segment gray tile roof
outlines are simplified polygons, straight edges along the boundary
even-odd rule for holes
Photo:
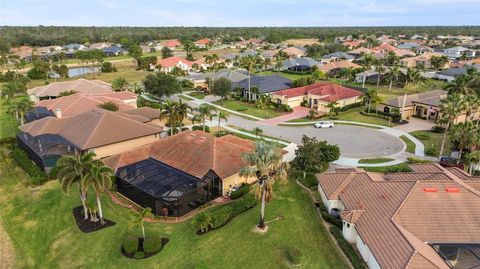
[[[306,57],[302,57],[300,58],[290,58],[284,61],[283,64],[283,68],[289,68],[297,66],[303,66],[312,67],[315,65],[320,66],[321,64],[317,61],[313,59]]]
[[[411,106],[415,103],[419,103],[426,104],[434,106],[438,106],[441,99],[447,96],[448,92],[443,90],[434,90],[427,92],[418,94],[408,95],[405,103],[406,106]],[[385,100],[384,104],[397,107],[402,107],[403,105],[404,96],[398,96],[391,99]]]
[[[261,93],[268,93],[290,88],[292,81],[282,76],[277,75],[257,76],[255,75],[251,77],[250,83],[250,87],[257,87]],[[244,89],[248,89],[248,78],[232,85],[233,88],[239,87]]]
[[[356,58],[344,52],[340,52],[338,51],[336,52],[322,56],[322,57],[320,58],[325,59],[343,58],[347,60],[352,60]]]
[[[450,76],[455,77],[459,75],[462,75],[467,73],[467,68],[465,67],[460,67],[456,68],[451,68],[437,72],[437,74],[446,76]],[[477,65],[472,65],[472,67],[477,69],[477,71],[480,71],[480,64],[475,64]]]

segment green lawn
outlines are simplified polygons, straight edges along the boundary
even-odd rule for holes
[[[363,106],[359,108],[354,108],[344,112],[339,112],[339,114],[335,120],[339,120],[359,122],[364,123],[380,125],[385,126],[394,126],[397,124],[392,123],[387,120],[381,118],[370,116],[366,116],[359,113],[363,110]],[[290,120],[286,122],[308,122],[324,120],[328,120],[329,119],[328,115],[321,118],[322,119],[313,120],[305,118]]]
[[[258,72],[257,75],[279,75],[287,78],[291,80],[295,80],[304,77],[309,77],[312,75],[308,74],[292,74],[279,71],[264,71],[262,72]]]
[[[189,93],[188,95],[197,99],[205,99],[203,98],[207,95],[205,93],[201,92],[194,91],[194,92]]]
[[[415,154],[415,151],[416,147],[414,143],[409,139],[405,136],[400,136],[400,139],[405,142],[406,146],[407,146],[406,151],[407,152],[414,154]]]
[[[120,242],[125,235],[133,232],[140,234],[140,229],[129,230],[127,220],[132,213],[128,210],[114,204],[104,196],[103,201],[106,218],[118,222],[115,226],[89,234],[82,234],[74,223],[70,210],[79,204],[76,189],[72,189],[69,195],[62,194],[58,182],[51,182],[32,190],[23,184],[27,175],[13,164],[1,166],[2,175],[0,179],[0,214],[4,225],[14,244],[18,268],[193,268],[199,264],[207,264],[209,268],[290,268],[285,253],[289,247],[300,248],[306,257],[303,268],[347,268],[343,259],[332,245],[331,241],[323,227],[311,201],[293,181],[284,186],[279,185],[275,187],[275,199],[266,207],[266,219],[269,220],[281,215],[284,219],[270,223],[268,232],[264,235],[255,234],[251,230],[258,220],[259,205],[239,216],[220,229],[201,236],[196,235],[190,221],[177,224],[146,223],[147,234],[154,234],[168,237],[171,241],[158,255],[144,260],[133,260],[123,257],[120,253]]]
[[[241,131],[256,135],[254,134],[256,133],[252,130],[249,130],[242,128],[231,125],[228,125],[228,127],[236,129],[240,131]],[[290,143],[290,141],[283,139],[267,135],[261,134],[258,136],[265,138],[275,139],[278,140]]]
[[[1,122],[0,131],[0,139],[2,139],[8,137],[14,137],[18,129],[18,123],[15,119],[13,115],[7,114],[8,106],[5,99],[1,99],[0,102],[0,124]]]
[[[363,168],[365,170],[369,172],[385,173],[394,172],[412,172],[413,170],[409,167],[407,163],[402,163],[400,164],[388,166],[378,167],[363,167],[359,166],[359,168]]]
[[[437,133],[430,131],[416,131],[409,133],[412,135],[422,142],[424,145],[425,149],[425,153],[430,156],[437,157],[438,157],[441,146],[443,135],[442,133]],[[443,156],[450,156],[452,149],[453,145],[448,137],[445,144]],[[434,148],[433,153],[437,153],[435,154],[428,154],[428,149],[431,149],[429,148]]]
[[[285,114],[271,109],[269,109],[264,110],[256,108],[255,104],[254,103],[250,103],[233,100],[224,100],[224,104],[222,105],[221,101],[219,100],[213,103],[215,103],[216,104],[231,110],[238,111],[238,112],[261,118],[266,119],[276,117]]]
[[[371,158],[369,159],[361,159],[358,161],[360,165],[361,164],[375,164],[389,162],[395,160],[391,158]]]

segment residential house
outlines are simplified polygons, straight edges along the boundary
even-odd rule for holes
[[[31,57],[33,50],[34,49],[28,46],[18,46],[20,47],[15,47],[10,49],[10,53],[14,54],[20,57],[20,59],[24,59],[28,57]]]
[[[323,64],[326,64],[334,61],[343,60],[353,61],[355,58],[355,57],[344,52],[333,52],[335,53],[328,54],[321,57],[321,61],[319,61]]]
[[[160,110],[149,107],[141,107],[137,108],[122,109],[117,112],[117,113],[129,117],[140,122],[145,123],[154,124],[160,126],[164,126],[164,125],[160,119]]]
[[[47,116],[54,116],[60,118],[65,117],[69,117],[77,115],[96,108],[105,103],[112,102],[118,105],[119,111],[133,109],[131,108],[136,108],[137,94],[126,91],[122,91],[120,92],[114,92],[95,94],[90,94],[78,93],[54,99],[48,99],[37,102],[33,110],[26,114],[27,123],[29,122],[43,118]]]
[[[293,47],[288,47],[282,50],[282,51],[288,55],[288,57],[299,58],[304,56],[306,52],[305,51],[303,48]]]
[[[27,90],[27,93],[31,101],[36,102],[46,99],[52,99],[56,98],[63,92],[73,91],[77,93],[92,94],[109,93],[113,92],[110,84],[103,81],[97,80],[86,80],[88,79],[77,79],[77,80],[61,82],[56,82],[48,84],[49,85],[40,86]]]
[[[71,155],[89,151],[95,153],[98,158],[102,158],[112,155],[158,140],[162,131],[162,127],[152,124],[146,124],[119,113],[97,108],[74,116],[68,117],[46,117],[26,124],[20,127],[20,132],[17,136],[17,141],[20,147],[25,150],[34,163],[44,170],[48,170],[55,166],[57,159],[65,155]]]
[[[261,57],[264,59],[268,59],[273,61],[276,60],[276,57],[279,51],[280,50],[266,50],[261,53]]]
[[[378,41],[383,44],[394,45],[398,44],[397,43],[397,41],[386,35],[383,35],[375,39]]]
[[[480,215],[480,177],[474,177],[457,168],[444,168],[437,164],[414,164],[410,165],[412,172],[380,174],[367,172],[359,169],[337,169],[333,172],[318,174],[318,189],[322,201],[329,212],[339,212],[342,223],[342,236],[355,247],[369,268],[396,269],[400,268],[415,269],[438,268],[436,269],[465,268],[480,265],[480,257],[475,254],[479,247],[480,237],[478,230],[480,220],[474,216]]]
[[[339,61],[331,62],[327,64],[321,65],[318,69],[327,74],[331,74],[339,71],[340,69],[351,68],[355,69],[356,68],[360,68],[361,66],[352,62],[348,60],[341,60]]]
[[[472,50],[464,47],[458,46],[456,47],[455,47],[444,49],[443,53],[450,59],[460,59],[464,54],[467,58],[471,58],[475,57],[475,50]]]
[[[193,83],[195,88],[207,89],[208,85],[207,80],[212,79],[214,80],[220,78],[225,78],[229,80],[234,84],[242,81],[248,79],[249,76],[247,71],[241,70],[221,70],[214,73],[197,73],[189,74],[186,78]]]
[[[179,217],[219,197],[228,195],[232,187],[238,187],[243,183],[253,183],[256,179],[239,176],[240,169],[248,164],[243,159],[244,154],[253,151],[254,145],[252,141],[229,135],[218,137],[199,131],[185,131],[173,136],[168,137],[146,145],[123,152],[105,159],[104,163],[114,169],[117,179],[117,192],[142,207],[150,207],[155,215]]]
[[[300,106],[302,103],[306,102],[311,109],[321,112],[329,112],[327,105],[332,102],[337,102],[339,107],[341,107],[359,102],[363,93],[359,91],[340,85],[328,82],[321,82],[310,85],[278,91],[271,93],[271,99],[274,103],[287,105],[292,108]]]
[[[363,47],[360,47],[353,50],[346,52],[348,54],[356,58],[360,58],[362,55],[367,54],[372,55],[376,58],[379,59],[383,58],[383,54],[379,52]]]
[[[321,63],[313,59],[306,57],[300,57],[298,58],[290,58],[285,60],[282,65],[282,70],[299,71],[307,71],[311,70],[314,66],[318,66],[317,67],[321,66]]]
[[[140,45],[140,47],[143,53],[149,53],[153,51],[152,47],[151,47],[148,45]]]
[[[355,77],[355,82],[358,83],[363,83],[364,75],[366,81],[376,82],[378,78],[379,73],[377,71],[373,70],[367,70],[356,74]]]
[[[363,44],[364,41],[360,40],[350,40],[352,41],[348,40],[350,41],[345,41],[341,44],[344,46],[348,48],[349,49],[353,49],[358,47],[362,44]]]
[[[59,52],[64,48],[60,46],[51,45],[53,46],[38,47],[37,50],[38,53],[43,55],[47,54],[51,54]]]
[[[400,59],[400,64],[405,67],[409,67],[412,68],[417,67],[417,65],[421,64],[426,68],[431,68],[430,59],[433,57],[440,57],[444,54],[433,52],[427,53],[429,52],[423,54],[412,57],[409,57]],[[448,66],[447,62],[444,67]]]
[[[165,46],[172,50],[175,50],[176,48],[181,46],[182,45],[180,41],[176,39],[172,39],[174,40],[168,40],[164,41]]]
[[[118,45],[114,45],[107,47],[103,49],[103,53],[104,52],[106,56],[116,56],[123,55],[127,54],[127,51],[120,46]]]
[[[256,100],[258,97],[258,95],[267,94],[272,94],[278,91],[290,88],[293,81],[282,76],[276,75],[261,75],[263,76],[255,75],[251,75],[250,79],[246,78],[240,81],[232,83],[232,89],[239,88],[243,88],[243,96],[248,99],[252,100]],[[250,84],[250,92],[248,88]],[[255,90],[251,89],[257,89]],[[255,92],[258,91],[258,93]]]
[[[88,46],[89,49],[97,49],[102,50],[111,46],[112,45],[108,43],[104,43],[103,42],[99,43],[93,43]]]
[[[175,67],[177,67],[184,71],[188,71],[192,68],[193,62],[180,57],[173,56],[171,57],[165,58],[163,59],[159,58],[156,65],[160,67],[159,71],[161,72],[168,73],[172,72]],[[156,69],[156,67],[151,65],[150,69]],[[206,65],[205,68],[206,70]]]
[[[474,68],[478,71],[480,71],[480,64],[475,64],[473,65],[465,65],[462,67],[452,68],[444,69],[446,70],[437,71],[435,77],[440,80],[448,81],[448,82],[452,81],[458,76],[467,74],[467,67]]]
[[[81,44],[73,43],[71,44],[70,44],[63,46],[63,49],[68,52],[73,52],[77,51],[86,50],[87,48],[87,47]]]
[[[200,39],[194,42],[195,46],[198,48],[206,48],[211,44],[213,44],[213,41],[211,39],[207,38],[203,38],[201,39]]]
[[[413,43],[403,43],[398,45],[397,48],[400,49],[413,50],[417,48],[418,46],[419,48],[419,44],[417,43],[411,42]]]
[[[395,55],[401,58],[404,57],[413,56],[417,55],[412,51],[407,49],[403,49],[397,48],[389,44],[385,43],[382,44],[376,47],[372,48],[372,51],[381,53],[384,55],[389,54],[387,53],[391,52],[395,53]]]

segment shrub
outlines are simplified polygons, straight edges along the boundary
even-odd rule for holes
[[[101,68],[101,72],[106,73],[117,72],[117,68],[110,62],[103,62]]]
[[[425,154],[429,156],[438,156],[439,152],[436,148],[431,147],[426,149],[425,150]]]
[[[200,232],[204,232],[208,231],[208,229],[212,227],[212,216],[208,213],[204,212],[200,212],[193,218],[192,223]]]
[[[387,120],[391,120],[393,119],[389,116],[383,115],[382,114],[370,113],[364,111],[360,111],[360,114],[365,116],[376,117]]]
[[[325,210],[326,211],[321,211],[322,218],[327,222],[339,228],[342,228],[343,224],[341,220],[333,217]]]
[[[436,133],[443,133],[445,132],[445,128],[440,126],[435,125],[435,126],[432,127],[432,131]]]
[[[247,193],[249,192],[250,188],[251,187],[247,184],[243,184],[235,191],[234,191],[230,194],[230,198],[234,200],[239,198],[243,196]]]
[[[415,164],[416,163],[431,163],[431,161],[427,160],[420,159],[415,157],[407,157],[408,162],[411,163]]]
[[[247,111],[249,109],[245,107],[240,107],[242,108],[237,108],[236,111],[243,112],[243,111]]]
[[[249,193],[227,205],[218,208],[208,213],[211,218],[211,225],[212,229],[218,228],[226,224],[230,220],[235,217],[239,215],[248,209],[256,205],[257,202],[254,195]]]
[[[350,243],[349,243],[343,238],[342,233],[340,229],[332,225],[329,229],[330,233],[334,236],[338,243],[338,244],[342,250],[351,262],[354,268],[359,269],[366,269],[365,264],[361,258],[354,249]]]
[[[298,179],[304,186],[308,188],[313,189],[317,188],[318,184],[315,174],[311,173],[307,173],[305,179],[303,176],[303,172],[302,175],[300,175]]]
[[[424,140],[428,140],[432,137],[429,134],[425,133],[415,133],[417,134],[413,134],[413,136],[419,139]]]
[[[290,248],[288,251],[288,256],[289,260],[293,265],[297,266],[301,265],[304,260],[304,256],[302,252],[297,248]]]
[[[203,127],[199,125],[194,125],[196,126],[192,126],[192,131],[198,130],[202,131],[203,129]],[[205,131],[206,133],[210,133],[210,131],[209,126],[205,126]]]
[[[233,209],[232,205],[226,205],[215,210],[211,213],[212,219],[212,228],[215,229],[220,227],[229,221],[232,217],[232,213]]]
[[[146,254],[153,254],[159,252],[162,248],[162,238],[159,236],[148,236],[150,237],[146,237],[143,243],[143,248]]]
[[[134,255],[132,256],[137,259],[141,259],[145,257],[145,253],[141,251],[135,251]]]
[[[34,185],[40,185],[47,181],[48,178],[46,174],[37,166],[31,161],[25,151],[17,147],[14,147],[12,151],[12,157],[17,163],[30,177],[30,179],[29,184]]]
[[[122,247],[126,254],[131,255],[135,252],[137,251],[138,247],[138,238],[137,238],[133,236],[127,236],[123,241]]]
[[[361,107],[362,105],[362,103],[360,102],[356,102],[358,103],[354,103],[352,104],[346,105],[340,108],[339,110],[343,112],[343,111],[347,111],[351,109]]]
[[[242,198],[237,200],[236,202],[232,203],[232,217],[239,215],[250,208],[254,207],[255,206],[257,202],[254,195],[253,194],[249,194],[242,197]]]

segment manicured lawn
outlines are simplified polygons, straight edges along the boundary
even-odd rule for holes
[[[229,125],[227,126],[244,132],[245,132],[256,135],[255,134],[255,132],[253,130],[249,130],[242,128],[231,125]],[[290,143],[290,141],[282,139],[275,137],[262,134],[258,135],[261,137],[267,138],[274,139]]]
[[[425,153],[430,156],[437,157],[438,157],[441,146],[443,135],[442,133],[437,133],[430,131],[416,131],[409,133],[412,135],[422,142],[424,145],[425,149]],[[447,137],[444,149],[444,151],[443,155],[446,156],[450,156],[452,149],[453,145],[448,137]],[[429,149],[431,148],[435,149],[433,152],[437,154],[428,154],[428,149]]]
[[[375,164],[389,162],[395,160],[391,158],[372,158],[370,159],[361,159],[359,160],[359,164]]]
[[[367,171],[370,172],[386,173],[391,172],[412,172],[412,170],[408,165],[407,163],[396,164],[398,165],[396,165],[379,167],[363,167],[359,166],[359,168],[362,168]]]
[[[8,106],[5,99],[1,99],[0,102],[0,139],[2,139],[8,137],[14,137],[18,129],[18,122],[15,120],[14,116],[7,113],[8,107]]]
[[[354,108],[344,112],[339,112],[338,116],[334,116],[336,121],[337,120],[352,121],[357,122],[387,126],[393,126],[397,125],[384,119],[372,116],[366,116],[359,113],[363,110],[363,106],[359,108]],[[295,119],[287,121],[288,122],[308,122],[325,120],[329,120],[329,118],[326,114],[325,116],[319,119],[315,120],[307,119],[308,118]]]
[[[213,103],[224,107],[228,109],[236,111],[253,116],[265,119],[276,117],[281,115],[284,113],[279,112],[269,109],[264,110],[256,108],[255,104],[254,103],[250,103],[233,100],[224,100],[224,104],[222,105],[220,100]]]
[[[194,91],[196,92],[192,92],[188,94],[188,95],[197,99],[204,99],[205,95],[206,97],[205,93],[201,92]]]
[[[266,219],[269,220],[281,215],[284,219],[270,223],[268,232],[264,235],[253,233],[252,228],[258,222],[259,205],[237,217],[220,229],[201,236],[195,235],[195,229],[188,221],[177,224],[146,223],[147,234],[164,236],[170,239],[168,245],[156,256],[143,260],[133,260],[123,257],[120,253],[120,241],[128,233],[140,234],[139,228],[129,229],[127,220],[132,213],[128,210],[114,204],[108,199],[103,197],[106,218],[118,222],[115,226],[89,234],[82,234],[74,223],[70,210],[79,204],[76,187],[67,196],[61,192],[58,182],[54,181],[33,190],[24,186],[26,175],[13,164],[1,166],[2,175],[0,179],[0,213],[6,230],[11,237],[15,248],[17,268],[193,268],[199,264],[206,264],[210,268],[289,268],[285,253],[292,246],[302,250],[306,257],[303,268],[347,268],[343,259],[333,246],[316,213],[311,201],[292,180],[286,186],[279,185],[275,187],[275,199],[266,207]]]
[[[400,139],[405,142],[406,146],[407,146],[406,151],[407,152],[414,154],[415,154],[415,151],[416,147],[414,143],[409,139],[405,136],[400,136]]]
[[[291,80],[295,80],[304,77],[311,77],[311,75],[309,74],[292,74],[279,71],[264,71],[262,72],[258,72],[257,75],[279,75],[287,78]]]

